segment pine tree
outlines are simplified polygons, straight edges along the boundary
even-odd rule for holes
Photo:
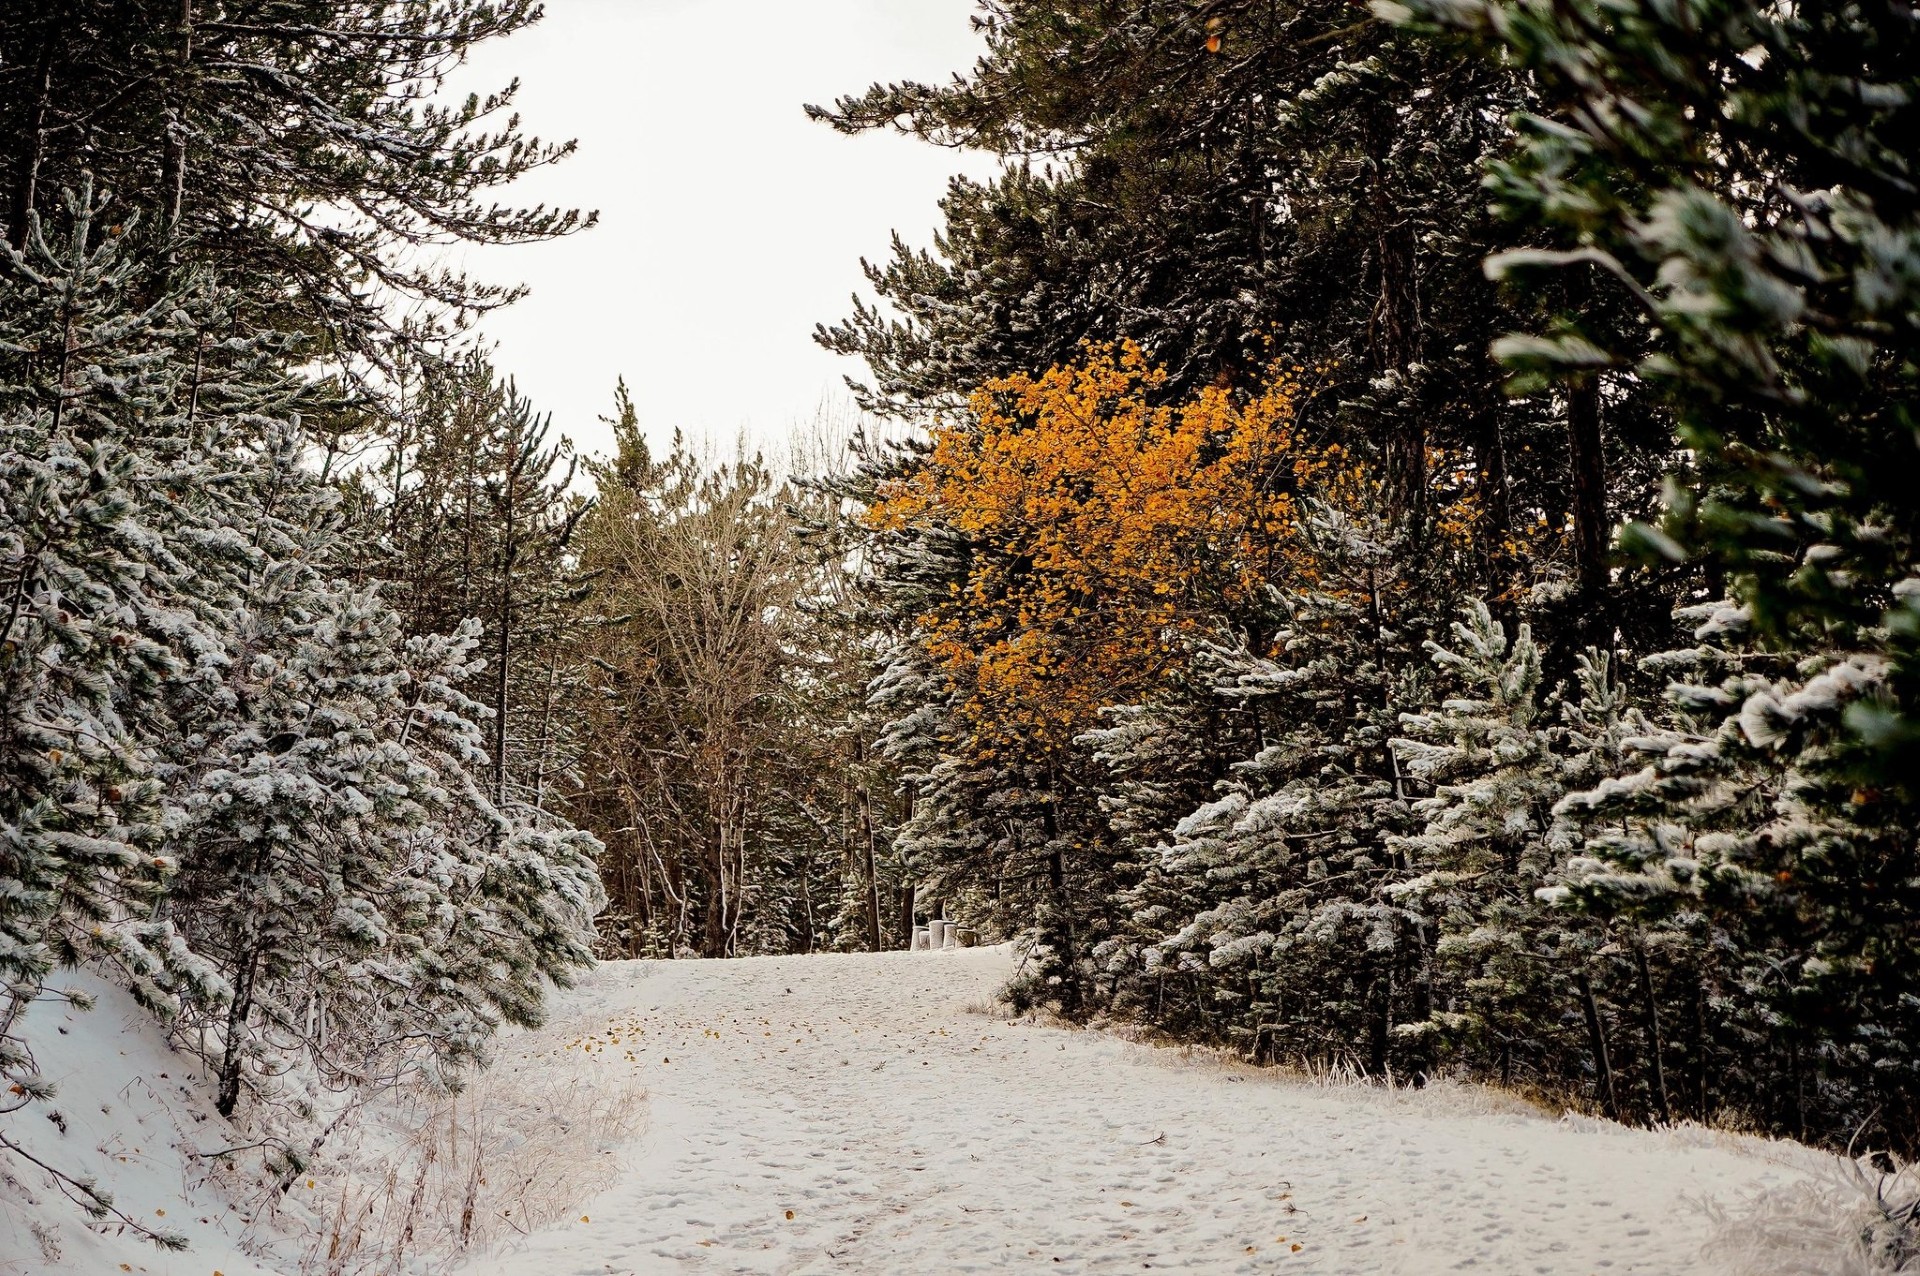
[[[445,106],[432,101],[450,71],[478,45],[523,30],[540,16],[534,0],[460,0],[424,7],[381,0],[344,0],[319,6],[294,0],[10,0],[0,14],[0,170],[6,182],[3,224],[16,249],[26,242],[30,213],[50,214],[85,172],[141,216],[127,223],[141,239],[145,295],[155,296],[167,271],[182,265],[212,269],[246,288],[241,301],[251,323],[310,335],[309,353],[348,365],[368,356],[384,362],[389,344],[415,345],[517,296],[518,290],[480,283],[413,251],[435,243],[527,243],[590,226],[593,217],[566,210],[518,209],[492,202],[501,187],[572,152],[527,136],[512,113],[516,87]],[[387,301],[396,294],[425,303],[411,327],[396,324]]]
[[[161,850],[165,792],[154,744],[172,728],[167,692],[180,675],[226,657],[223,623],[246,566],[235,528],[247,497],[221,480],[254,474],[243,419],[298,397],[298,389],[270,372],[273,352],[254,341],[220,338],[226,312],[217,291],[183,289],[144,309],[130,304],[125,292],[135,270],[118,227],[105,226],[90,186],[69,200],[67,234],[49,239],[35,217],[24,250],[7,250],[1,341],[0,425],[7,433],[4,519],[0,519],[7,596],[0,698],[0,822],[6,841],[4,905],[5,1065],[12,1076],[29,1066],[12,1036],[12,1024],[54,964],[71,964],[101,940],[137,966],[158,961],[120,923],[148,908],[176,865]]]
[[[1139,885],[1127,893],[1142,964],[1139,981],[1119,983],[1116,1006],[1175,1027],[1233,1041],[1258,1058],[1353,1063],[1375,1074],[1421,1062],[1396,1052],[1393,1023],[1426,1015],[1428,929],[1380,891],[1403,873],[1384,841],[1411,828],[1410,792],[1389,742],[1400,714],[1425,702],[1419,638],[1436,627],[1447,578],[1445,555],[1411,555],[1366,487],[1340,500],[1313,500],[1302,525],[1305,572],[1274,582],[1264,636],[1211,650],[1204,664],[1215,700],[1252,714],[1253,746],[1219,775],[1213,801],[1162,817],[1127,806],[1130,820],[1161,820],[1163,844]],[[1143,736],[1135,750],[1157,754],[1164,746]]]
[[[1845,715],[1858,688],[1874,679],[1872,666],[1833,654],[1794,662],[1756,650],[1747,609],[1724,602],[1694,608],[1699,645],[1648,662],[1675,676],[1667,712],[1626,742],[1627,756],[1606,779],[1565,799],[1560,809],[1586,836],[1552,896],[1555,902],[1648,935],[1701,1006],[1689,1065],[1696,1102],[1746,1111],[1767,1124],[1805,1137],[1819,1130],[1864,1129],[1906,1147],[1913,1131],[1895,1112],[1905,1111],[1916,1080],[1907,988],[1916,909],[1901,862],[1911,831],[1888,826],[1873,792],[1850,788],[1836,793],[1831,758],[1851,747]]]
[[[1630,528],[1623,542],[1666,573],[1689,567],[1704,577],[1694,598],[1733,597],[1706,620],[1701,646],[1681,655],[1675,719],[1637,749],[1643,768],[1598,787],[1569,809],[1592,813],[1590,857],[1575,866],[1574,896],[1654,925],[1694,918],[1694,942],[1733,958],[1700,970],[1702,998],[1751,1031],[1722,1084],[1777,1128],[1835,1133],[1886,1097],[1886,1111],[1912,1111],[1901,1037],[1915,820],[1915,670],[1916,454],[1912,445],[1920,211],[1911,192],[1916,85],[1911,16],[1900,4],[1780,7],[1749,3],[1562,5],[1421,1],[1406,9],[1455,28],[1538,77],[1553,112],[1520,120],[1521,146],[1489,179],[1507,213],[1554,229],[1566,251],[1509,255],[1492,265],[1519,280],[1570,274],[1641,314],[1647,338],[1623,345],[1570,310],[1552,328],[1503,342],[1500,353],[1514,366],[1550,378],[1629,368],[1670,406],[1683,450],[1669,461],[1668,512],[1658,525]],[[1910,1120],[1890,1120],[1886,1134],[1903,1147],[1916,1139]]]
[[[577,750],[570,711],[582,695],[579,676],[568,657],[584,586],[571,540],[591,501],[574,489],[579,463],[568,440],[550,441],[551,423],[479,354],[470,352],[453,361],[418,356],[397,385],[397,411],[383,430],[380,465],[355,473],[351,495],[355,520],[368,533],[355,568],[363,581],[385,580],[411,635],[450,632],[469,618],[480,621],[488,665],[493,800],[553,810],[571,786]]]
[[[1406,715],[1394,747],[1410,779],[1431,793],[1413,806],[1422,828],[1390,842],[1413,876],[1388,888],[1388,896],[1419,912],[1435,931],[1436,1003],[1428,1021],[1409,1025],[1408,1032],[1437,1031],[1452,1045],[1495,1063],[1503,1079],[1541,1074],[1539,1041],[1559,1017],[1555,1007],[1574,1003],[1556,995],[1574,982],[1584,989],[1590,981],[1582,965],[1596,946],[1584,936],[1541,930],[1535,897],[1565,848],[1554,841],[1550,811],[1566,789],[1548,712],[1553,707],[1541,684],[1542,656],[1525,624],[1511,640],[1483,603],[1476,601],[1453,627],[1454,647],[1429,644],[1434,662],[1459,691],[1428,711]]]

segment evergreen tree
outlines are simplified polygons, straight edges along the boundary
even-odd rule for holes
[[[158,961],[121,922],[148,909],[176,864],[161,852],[165,790],[154,746],[173,727],[166,694],[177,677],[226,658],[224,622],[246,568],[238,524],[258,465],[248,449],[251,414],[285,407],[299,391],[271,372],[272,352],[254,340],[221,338],[227,315],[218,292],[178,291],[143,309],[126,297],[134,267],[117,227],[104,226],[90,186],[69,202],[66,233],[49,237],[33,217],[25,251],[7,249],[0,305],[0,429],[7,431],[1,549],[7,593],[0,700],[0,827],[4,827],[4,971],[8,999],[0,1032],[9,1076],[28,1072],[12,1026],[54,964],[71,964],[101,940],[138,967]]]
[[[487,708],[459,689],[478,675],[477,630],[410,635],[371,582],[350,583],[333,475],[338,430],[379,424],[379,412],[344,404],[313,364],[363,376],[371,358],[399,370],[466,318],[514,294],[415,263],[424,244],[542,239],[585,224],[574,214],[492,206],[490,189],[566,153],[485,121],[507,108],[510,94],[446,109],[425,101],[470,46],[533,21],[530,3],[314,5],[283,0],[169,0],[168,4],[15,4],[0,12],[0,548],[0,975],[0,1069],[21,1106],[50,1094],[23,1046],[18,1023],[55,967],[91,961],[125,984],[213,1066],[223,1113],[246,1097],[297,1101],[304,1080],[376,1084],[423,1073],[446,1083],[479,1059],[497,1024],[537,1022],[545,989],[585,961],[599,894],[592,839],[544,812],[504,800],[507,774],[481,747]],[[506,626],[527,640],[527,576],[579,504],[553,494],[554,454],[519,401],[507,404],[510,486],[502,487]],[[105,1193],[44,1163],[94,1213],[112,1211]],[[402,330],[387,321],[394,297],[424,301],[428,318]],[[526,739],[502,717],[494,757]]]
[[[1574,309],[1544,332],[1508,339],[1499,350],[1513,365],[1546,377],[1582,376],[1595,367],[1629,369],[1671,407],[1680,443],[1661,524],[1630,529],[1626,543],[1658,564],[1697,564],[1706,579],[1698,597],[1734,596],[1705,627],[1706,647],[1732,640],[1740,658],[1701,654],[1680,688],[1675,735],[1646,744],[1647,768],[1594,790],[1590,810],[1634,813],[1618,832],[1595,825],[1590,860],[1575,871],[1645,924],[1699,910],[1705,935],[1741,956],[1700,976],[1732,1017],[1764,1023],[1769,1063],[1785,1050],[1788,1076],[1754,1081],[1768,1123],[1831,1133],[1886,1095],[1889,1111],[1912,1111],[1901,1038],[1915,840],[1915,674],[1916,452],[1913,446],[1919,222],[1911,181],[1916,87],[1912,17],[1901,4],[1786,7],[1747,3],[1547,5],[1422,1],[1399,11],[1454,26],[1537,77],[1552,111],[1521,119],[1517,153],[1490,171],[1492,191],[1511,215],[1554,228],[1567,251],[1510,255],[1492,264],[1516,278],[1572,274],[1638,312],[1649,338],[1623,346]],[[1912,1121],[1892,1119],[1888,1136],[1911,1147]]]
[[[1140,981],[1118,983],[1115,1008],[1152,1015],[1167,1026],[1233,1041],[1258,1058],[1353,1063],[1375,1074],[1421,1064],[1417,1056],[1396,1057],[1392,1025],[1427,1014],[1429,927],[1380,892],[1405,874],[1385,840],[1413,828],[1409,785],[1390,743],[1400,713],[1423,705],[1427,696],[1418,642],[1436,629],[1449,578],[1444,555],[1412,555],[1365,485],[1341,499],[1312,502],[1302,525],[1305,571],[1272,583],[1268,639],[1215,648],[1204,662],[1213,698],[1251,714],[1252,746],[1219,773],[1212,799],[1162,816],[1123,804],[1125,789],[1104,801],[1141,824],[1157,821],[1163,840],[1140,885],[1127,893],[1142,961]],[[1162,752],[1162,743],[1142,738],[1134,753]]]
[[[252,322],[313,336],[309,352],[331,358],[375,355],[396,338],[407,344],[514,298],[517,290],[478,283],[412,251],[431,244],[524,242],[570,233],[593,219],[565,210],[517,209],[493,202],[495,191],[572,151],[525,136],[512,109],[515,88],[448,106],[431,101],[447,75],[478,44],[522,30],[540,16],[534,0],[461,0],[428,6],[385,0],[61,0],[9,0],[0,14],[0,171],[6,179],[5,235],[17,249],[25,244],[31,212],[50,214],[85,171],[141,216],[133,222],[149,279],[177,265],[201,265],[245,286],[242,302]],[[387,297],[419,298],[433,316],[428,328],[403,329],[391,320]]]
[[[208,1051],[226,1114],[248,1093],[271,1098],[287,1072],[375,1084],[424,1069],[445,1081],[480,1058],[494,1025],[538,1021],[544,988],[584,961],[599,894],[590,836],[501,812],[474,771],[485,762],[475,721],[486,712],[454,687],[477,672],[469,629],[456,640],[404,642],[396,614],[373,593],[344,587],[333,489],[309,463],[300,411],[320,399],[283,337],[248,329],[234,294],[186,273],[151,306],[131,299],[139,268],[84,186],[70,204],[71,236],[51,243],[36,222],[26,251],[7,254],[0,426],[5,432],[6,658],[0,752],[9,777],[4,800],[5,1072],[29,1100],[50,1094],[19,1042],[16,1023],[55,966],[93,960],[115,974],[190,1047]],[[111,1210],[105,1195],[74,1179],[69,1185],[95,1210]]]
[[[354,521],[368,533],[356,566],[361,579],[390,581],[388,596],[401,608],[409,635],[451,632],[469,618],[479,622],[486,662],[493,800],[551,810],[570,788],[578,748],[569,711],[581,694],[579,674],[568,663],[568,648],[580,620],[576,605],[584,591],[572,540],[590,501],[574,489],[578,463],[568,440],[550,441],[551,423],[477,352],[454,359],[414,358],[396,383],[396,409],[378,451],[379,464],[354,473],[351,494]]]
[[[1690,1070],[1697,1104],[1732,1109],[1805,1138],[1816,1131],[1867,1131],[1905,1148],[1915,1136],[1907,1120],[1915,1084],[1910,988],[1915,912],[1910,881],[1912,830],[1888,826],[1876,794],[1849,786],[1837,792],[1833,758],[1857,746],[1846,726],[1846,712],[1876,673],[1866,661],[1830,654],[1793,661],[1756,649],[1748,610],[1723,602],[1693,609],[1699,644],[1649,662],[1674,676],[1669,708],[1650,727],[1627,739],[1627,755],[1610,776],[1562,801],[1562,814],[1586,835],[1551,899],[1644,935],[1668,958],[1688,1001],[1699,1001]]]
[[[1555,993],[1571,979],[1587,987],[1585,970],[1566,976],[1560,969],[1583,961],[1594,946],[1581,936],[1539,932],[1535,897],[1557,860],[1549,812],[1565,790],[1541,679],[1541,655],[1524,623],[1511,641],[1483,603],[1475,602],[1453,629],[1455,648],[1429,644],[1435,663],[1460,692],[1424,712],[1406,715],[1394,747],[1410,779],[1431,793],[1413,806],[1423,826],[1389,842],[1413,876],[1388,888],[1388,897],[1416,911],[1436,933],[1434,980],[1442,997],[1426,1022],[1408,1026],[1411,1032],[1438,1030],[1454,1046],[1496,1063],[1503,1080],[1551,1073],[1539,1065],[1540,1044],[1559,1018]]]

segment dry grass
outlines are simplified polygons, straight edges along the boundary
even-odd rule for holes
[[[445,1271],[462,1257],[569,1216],[620,1172],[619,1148],[636,1138],[644,1123],[644,1095],[638,1085],[531,1070],[483,1074],[458,1096],[415,1091],[383,1101],[296,1180],[287,1200],[270,1209],[279,1228],[300,1238],[299,1276],[395,1276]]]
[[[1920,1174],[1912,1164],[1884,1174],[1857,1162],[1835,1158],[1827,1174],[1764,1193],[1736,1209],[1714,1211],[1714,1234],[1707,1253],[1735,1276],[1909,1276],[1920,1271]]]

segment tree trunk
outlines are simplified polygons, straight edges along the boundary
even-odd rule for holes
[[[1365,144],[1370,182],[1365,197],[1373,224],[1377,295],[1367,334],[1373,363],[1376,370],[1405,378],[1423,359],[1423,325],[1420,304],[1416,228],[1401,210],[1401,203],[1388,183],[1402,122],[1383,94],[1366,115]],[[1425,522],[1428,469],[1428,436],[1425,412],[1417,409],[1390,413],[1384,446],[1388,505],[1396,521],[1417,531]]]
[[[1054,805],[1050,800],[1043,807],[1043,826],[1047,842],[1047,866],[1050,908],[1053,933],[1046,938],[1056,946],[1060,980],[1059,990],[1063,1010],[1070,1015],[1079,1009],[1082,997],[1076,976],[1074,928],[1067,888],[1063,849],[1060,840],[1060,829]]]
[[[169,105],[162,165],[163,228],[169,242],[168,253],[170,261],[173,256],[172,242],[177,234],[183,211],[187,163],[187,137],[178,98],[185,91],[182,82],[174,85],[175,101]],[[177,36],[179,44],[177,60],[183,82],[191,67],[194,29],[193,0],[180,0]]]
[[[48,113],[51,106],[52,65],[58,35],[50,26],[43,33],[34,75],[37,88],[24,132],[25,153],[21,156],[12,194],[9,239],[14,249],[23,249],[27,241],[29,216],[37,198],[38,178],[46,147]]]
[[[1600,1095],[1605,1113],[1612,1119],[1619,1120],[1619,1109],[1604,1027],[1589,976],[1583,971],[1575,978],[1582,1000],[1582,1006],[1589,1033]]]
[[[879,898],[876,864],[876,833],[872,816],[872,802],[870,786],[863,777],[859,782],[856,795],[861,829],[864,879],[869,951],[878,952],[882,950]],[[855,766],[865,761],[865,743],[856,735],[855,742]]]
[[[1594,645],[1608,646],[1612,631],[1607,558],[1610,526],[1607,505],[1602,430],[1600,377],[1593,375],[1580,378],[1569,389],[1568,412],[1568,439],[1575,539],[1583,617],[1582,629]]]
[[[260,956],[255,945],[250,942],[228,1009],[225,1042],[218,1074],[216,1109],[221,1116],[230,1118],[236,1109],[240,1090],[244,1046]]]
[[[1472,409],[1472,432],[1476,474],[1476,486],[1480,506],[1485,516],[1485,535],[1498,541],[1510,535],[1513,525],[1510,481],[1503,426],[1503,404],[1491,393],[1476,394]]]
[[[1704,1123],[1710,1119],[1709,1060],[1709,1039],[1707,1013],[1708,996],[1706,986],[1703,982],[1696,985],[1694,1006],[1696,1118]]]
[[[1635,954],[1647,1022],[1652,1086],[1663,1124],[1672,1124],[1673,1116],[1664,1072],[1663,1049],[1657,1002],[1649,965],[1644,950],[1636,947]]]
[[[509,541],[503,564],[498,603],[496,653],[495,659],[493,708],[495,713],[494,731],[493,784],[495,804],[504,806],[506,800],[507,778],[506,752],[507,742],[507,716],[509,685],[509,660],[511,652],[512,606],[512,577],[516,550],[511,539],[511,523],[505,531]]]
[[[1376,1078],[1386,1076],[1389,1068],[1393,993],[1393,973],[1391,966],[1374,980],[1375,1011],[1371,1016],[1369,1074]]]
[[[913,933],[915,922],[915,906],[916,886],[910,881],[906,881],[900,888],[898,900],[899,911],[898,916],[901,938],[901,948],[911,950]]]
[[[710,876],[702,920],[701,955],[708,958],[716,958],[725,956],[727,935],[726,914],[726,849],[723,843],[709,859]]]
[[[1390,371],[1404,375],[1422,357],[1414,234],[1412,226],[1396,221],[1382,228],[1377,243],[1380,274],[1380,293],[1375,314],[1376,340],[1380,362]],[[1392,510],[1405,525],[1418,529],[1425,521],[1429,461],[1427,424],[1423,413],[1417,410],[1394,414],[1392,429],[1386,441],[1386,474]]]
[[[811,897],[811,858],[802,861],[800,876],[802,918],[802,943],[801,950],[803,955],[810,955],[814,952],[815,940],[814,907]]]

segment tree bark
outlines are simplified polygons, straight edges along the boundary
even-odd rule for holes
[[[702,924],[701,953],[703,957],[716,958],[725,956],[727,935],[726,914],[727,851],[724,831],[716,826],[715,834],[716,844],[709,847],[709,879]]]
[[[1619,1120],[1619,1109],[1604,1027],[1589,976],[1584,971],[1575,977],[1581,997],[1583,1010],[1590,1037],[1600,1095],[1605,1113],[1612,1119]]]
[[[509,669],[514,613],[514,577],[520,545],[516,524],[522,442],[517,427],[511,436],[502,475],[503,518],[500,574],[496,608],[497,634],[494,675],[494,745],[493,774],[494,802],[499,805],[505,805],[508,774],[506,754],[508,727]]]
[[[1421,333],[1413,228],[1399,221],[1383,227],[1377,240],[1380,274],[1380,294],[1375,313],[1376,339],[1382,365],[1405,377],[1421,357]],[[1387,480],[1392,510],[1405,525],[1419,529],[1426,519],[1429,459],[1428,434],[1424,413],[1417,410],[1394,414],[1392,429],[1386,441]]]
[[[173,254],[172,241],[176,237],[183,212],[187,162],[187,140],[178,98],[184,91],[184,82],[192,60],[194,25],[193,0],[180,0],[177,38],[179,43],[177,58],[181,80],[174,85],[175,102],[169,107],[162,167],[162,195],[165,200],[164,227],[169,241],[168,254],[171,261]]]
[[[240,1090],[243,1051],[252,1004],[255,982],[260,956],[256,944],[250,940],[247,954],[239,974],[228,1009],[225,1041],[218,1077],[216,1110],[223,1117],[231,1117],[236,1109]]]
[[[1610,526],[1607,505],[1602,431],[1600,379],[1597,374],[1581,378],[1569,388],[1568,413],[1568,436],[1575,544],[1584,617],[1582,627],[1591,643],[1608,646],[1612,631],[1607,558]]]
[[[27,241],[29,217],[37,198],[38,176],[45,152],[47,133],[47,116],[51,106],[52,67],[57,35],[50,25],[43,34],[34,74],[37,89],[24,132],[25,153],[21,155],[12,193],[9,241],[16,250],[24,249]]]
[[[1636,947],[1635,953],[1648,1031],[1651,1078],[1655,1097],[1663,1123],[1672,1124],[1673,1115],[1664,1072],[1663,1047],[1657,1002],[1649,965],[1644,950]]]
[[[1404,214],[1388,179],[1401,129],[1400,119],[1383,94],[1367,115],[1365,144],[1369,171],[1367,197],[1373,228],[1377,296],[1369,325],[1369,343],[1375,368],[1407,379],[1423,360],[1424,335],[1419,292],[1418,249],[1415,227]],[[1389,414],[1389,432],[1384,441],[1388,503],[1396,521],[1418,532],[1427,518],[1428,434],[1425,413],[1418,408]]]
[[[872,816],[872,800],[870,787],[863,775],[859,780],[856,794],[861,829],[864,882],[866,897],[866,913],[869,951],[878,952],[882,950],[879,896],[876,865],[876,832]],[[859,767],[865,760],[865,742],[855,735],[855,764]]]
[[[1370,1040],[1370,1075],[1377,1078],[1387,1075],[1390,1059],[1392,1007],[1394,987],[1392,968],[1389,967],[1374,980],[1375,1011],[1371,1017]]]
[[[1694,1014],[1697,1119],[1704,1123],[1710,1118],[1709,1095],[1709,1039],[1707,1013],[1708,994],[1704,983],[1698,983],[1695,989]]]

